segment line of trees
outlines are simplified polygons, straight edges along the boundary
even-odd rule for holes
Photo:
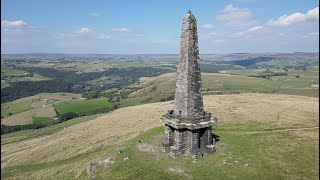
[[[69,112],[59,115],[61,114],[57,113],[58,115],[59,122],[61,122],[68,121],[68,120],[83,116],[88,116],[96,114],[109,112],[119,107],[118,106],[117,104],[113,104],[113,106],[109,108],[103,108],[95,109],[90,111],[82,112],[74,113],[76,112]]]
[[[39,129],[53,124],[52,122],[48,122],[48,123],[31,124],[23,125],[18,125],[10,126],[1,124],[1,135],[10,133],[23,130],[34,129]]]
[[[267,79],[272,77],[273,76],[284,76],[288,75],[288,73],[282,72],[274,72],[276,73],[271,73],[256,75],[251,75],[250,77],[262,78],[266,78]]]

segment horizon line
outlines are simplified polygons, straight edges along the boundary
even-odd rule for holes
[[[1,57],[3,55],[179,55],[179,53],[1,53]],[[319,53],[319,50],[318,52],[314,52],[310,51],[311,52],[304,51],[300,51],[302,52],[241,52],[223,53],[202,53],[198,55],[214,55],[233,54],[290,54],[307,53]]]

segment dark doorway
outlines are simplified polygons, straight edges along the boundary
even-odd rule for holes
[[[200,129],[198,130],[199,134],[199,148],[203,148],[205,144],[205,138],[204,137],[206,129]]]

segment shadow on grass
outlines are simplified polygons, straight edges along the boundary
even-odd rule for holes
[[[220,141],[219,137],[221,136],[214,134],[212,134],[213,139],[214,137],[215,142],[219,142]]]

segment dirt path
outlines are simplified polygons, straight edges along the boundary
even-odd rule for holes
[[[43,109],[45,107],[48,99],[44,99],[44,103],[42,107]]]
[[[262,131],[248,132],[241,134],[243,135],[254,134],[267,133],[278,132],[291,131],[306,130],[319,129],[319,127],[312,127],[308,128],[302,128],[288,129],[274,130],[266,131]]]

